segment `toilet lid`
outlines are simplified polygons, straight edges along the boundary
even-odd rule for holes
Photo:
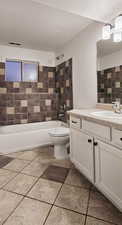
[[[64,136],[68,136],[70,132],[69,128],[61,127],[56,127],[58,128],[54,128],[49,131],[49,133],[51,136],[62,137]]]

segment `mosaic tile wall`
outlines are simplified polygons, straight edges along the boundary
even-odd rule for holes
[[[122,103],[122,64],[121,66],[107,69],[103,71],[98,71],[97,73],[98,91],[98,102],[101,103],[112,103],[114,101],[120,101],[121,105]]]
[[[67,110],[69,110],[73,108],[73,96],[72,79],[72,59],[69,59],[69,60],[57,66],[56,71],[56,90],[59,94],[59,100],[58,105],[59,103],[58,111],[58,115],[62,115],[60,114],[64,113],[64,117],[58,116],[64,121],[65,121],[69,119],[67,114]]]
[[[44,121],[60,119],[66,122],[66,110],[72,108],[72,62],[71,60],[67,61],[67,62],[60,65],[56,68],[55,67],[51,67],[39,66],[39,71],[38,82],[5,82],[5,63],[0,63],[0,125],[7,125],[23,123],[37,122]],[[61,111],[61,106],[63,106],[66,105],[65,110],[65,115],[61,118],[58,116]]]

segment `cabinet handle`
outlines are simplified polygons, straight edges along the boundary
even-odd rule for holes
[[[88,143],[91,143],[93,141],[90,139],[88,139]]]
[[[120,141],[122,141],[122,138],[120,138]]]
[[[97,146],[99,144],[96,142],[94,142],[94,146]]]

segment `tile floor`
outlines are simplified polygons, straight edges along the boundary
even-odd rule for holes
[[[0,156],[0,225],[72,225],[122,225],[122,214],[99,192],[92,186],[86,178],[77,171],[69,160],[56,160],[53,156],[53,147],[43,147],[41,148],[37,148],[32,150],[9,154],[7,156]]]

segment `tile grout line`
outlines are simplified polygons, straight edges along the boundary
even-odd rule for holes
[[[52,210],[53,206],[54,205],[52,205],[44,221],[43,225],[45,225],[50,214]]]
[[[103,222],[108,223],[112,225],[121,225],[119,224],[118,224],[111,222],[107,220],[104,220],[94,216],[88,215],[87,216],[98,220]]]
[[[25,198],[31,199],[36,201],[44,203],[49,205],[53,205],[51,203],[43,201],[44,200],[40,200],[29,196],[26,196],[26,195],[15,192],[3,189],[1,189],[1,190],[14,194],[21,196]]]
[[[51,207],[52,205],[51,210],[53,206],[57,207],[58,208],[64,209],[78,214],[81,215],[83,215],[87,217],[87,216],[90,217],[97,219],[101,221],[109,223],[115,225],[119,225],[114,223],[113,223],[109,221],[101,219],[97,217],[92,216],[84,213],[80,212],[70,209],[60,206],[54,204],[56,203],[51,204],[51,203],[40,200],[26,195],[23,195],[19,193],[14,192],[7,190],[1,189],[4,191],[5,191],[18,195],[23,197],[22,201],[23,199],[24,201],[24,198],[32,199],[33,200],[44,203],[45,204],[51,205]],[[62,187],[64,183],[63,183],[60,189],[62,188]],[[60,193],[56,194],[59,195],[59,194]],[[60,192],[61,190],[58,191]],[[45,225],[44,223],[43,225]]]
[[[22,194],[7,190],[3,189],[2,190],[4,191],[18,195],[23,197],[26,198],[34,200],[40,202],[53,206],[55,206],[55,207],[63,209],[74,212],[75,213],[83,215],[87,215],[84,213],[80,212],[70,209],[60,206],[56,205],[53,204],[55,203],[52,204],[48,202],[34,198],[26,195]]]
[[[5,188],[5,185],[6,187],[8,183],[9,185],[9,181],[10,182],[16,177],[21,174],[29,176],[36,178],[37,178],[36,182],[35,182],[26,194],[26,195],[21,194],[19,193],[13,192],[9,190],[6,191],[10,192],[24,196],[26,196],[30,191],[33,187],[38,181],[40,178],[43,179],[45,178],[42,177],[45,172],[45,171],[38,177],[37,177],[30,175],[22,173],[23,170],[32,163],[32,161],[34,161],[35,160],[34,158],[31,162],[26,165],[22,170],[17,172],[18,171],[14,171],[9,169],[4,168],[2,169],[15,173],[13,172],[17,173],[16,176],[15,176],[4,185],[0,188],[0,189],[7,190],[3,188]],[[57,182],[60,183],[62,182]],[[37,157],[38,157],[37,155],[36,159]],[[48,178],[47,180],[49,180]],[[65,179],[66,181],[66,178]]]
[[[16,159],[23,160],[32,162],[33,161],[38,157],[40,157],[38,155],[36,156],[32,159],[31,160],[25,159],[20,158],[16,156],[12,156],[12,158],[9,154],[13,154],[11,153],[7,154],[7,155],[2,154],[5,156],[9,155],[7,156],[14,159]],[[25,152],[29,152],[34,150],[32,149],[28,150],[25,150],[16,152],[14,153],[22,152],[23,155]],[[40,152],[39,154],[43,153],[44,152]],[[38,154],[38,153],[37,152],[37,154]]]
[[[89,188],[85,188],[83,187],[85,189],[89,190],[89,195],[87,207],[86,214],[82,213],[69,209],[59,206],[55,205],[55,203],[60,193],[63,186],[63,185],[67,185],[72,186],[79,188],[83,188],[82,187],[73,185],[67,184],[65,182],[68,175],[71,169],[70,167],[69,170],[69,171],[64,181],[61,186],[55,199],[53,204],[33,198],[32,198],[26,195],[31,191],[31,190],[34,186],[39,180],[41,178],[43,179],[42,175],[38,177],[38,178],[34,176],[26,174],[24,175],[35,177],[33,178],[37,178],[38,179],[35,182],[26,194],[24,195],[14,192],[7,190],[4,189],[5,186],[14,179],[17,175],[21,174],[25,174],[21,172],[34,161],[35,161],[36,158],[38,158],[38,156],[36,157],[32,160],[25,160],[27,161],[31,161],[23,168],[22,170],[18,172],[16,171],[12,171],[8,169],[2,168],[1,169],[7,170],[12,172],[16,172],[17,173],[16,176],[15,176],[8,181],[2,188],[0,188],[1,189],[5,191],[19,195],[23,197],[21,201],[18,204],[7,218],[2,224],[4,224],[8,219],[14,212],[19,205],[24,199],[24,198],[28,198],[34,200],[45,203],[45,204],[49,204],[51,207],[45,220],[43,225],[45,225],[46,222],[48,218],[53,207],[54,206],[60,208],[77,213],[81,215],[85,215],[85,221],[84,225],[86,225],[87,220],[87,216],[93,218],[97,219],[101,221],[110,223],[111,224],[115,225],[115,224],[109,221],[104,220],[97,217],[91,216],[93,215],[88,215],[88,210],[90,198],[90,195],[92,191],[92,186]],[[13,159],[18,159],[16,158],[15,158]],[[62,183],[60,182],[59,182],[57,183]],[[24,160],[23,158],[22,160]],[[47,180],[49,180],[48,178]],[[116,225],[118,225],[117,223]]]
[[[52,209],[55,205],[55,203],[60,193],[66,179],[65,177],[65,179],[63,183],[62,183],[60,188],[55,198],[51,208],[46,218],[44,223],[42,224],[45,225],[48,218],[50,214]],[[66,177],[69,175],[67,173],[67,176]]]
[[[63,207],[55,205],[57,199],[60,193],[63,186],[64,185],[65,185],[66,178],[67,178],[71,169],[70,167],[69,170],[69,171],[67,175],[64,180],[64,181],[61,186],[54,201],[50,210],[43,225],[45,225],[46,222],[50,214],[52,209],[54,206],[58,208],[64,209],[69,211],[72,212],[76,213],[80,215],[84,215],[86,218],[87,215],[73,210],[65,208],[66,207]],[[69,185],[67,186],[73,186],[71,185],[67,184]]]
[[[103,222],[109,223],[115,225],[119,225],[117,224],[116,224],[107,220],[104,220],[102,219],[88,214],[88,210],[90,201],[90,198],[91,192],[97,192],[97,190],[92,190],[92,186],[91,185],[90,189],[88,202],[86,214],[85,224],[83,225],[86,225],[87,220],[87,216],[88,217],[94,218]]]
[[[41,177],[39,177],[32,186],[26,194],[26,195],[24,195],[10,191],[7,191],[8,192],[12,192],[10,193],[16,194],[23,197],[22,199],[17,205],[14,209],[9,215],[3,223],[2,225],[6,224],[5,223],[9,218],[15,211],[20,204],[24,199],[25,197],[26,199],[27,195],[31,190],[38,181],[40,178]],[[1,189],[4,191],[5,191],[7,190]],[[28,198],[31,199],[33,198]],[[24,169],[24,168],[23,167],[23,169]],[[36,200],[37,200],[37,199],[36,198]],[[41,201],[40,200],[40,202],[41,202]],[[45,203],[46,203],[46,202],[45,201]],[[51,204],[50,203],[50,205],[51,205]]]
[[[38,178],[37,179],[35,182],[25,195],[24,195],[14,192],[7,190],[5,190],[3,186],[2,190],[6,191],[10,193],[16,194],[23,197],[21,201],[20,202],[12,212],[7,218],[2,225],[3,225],[14,212],[19,205],[24,199],[24,198],[28,198],[34,200],[36,200],[40,202],[44,202],[43,203],[51,205],[51,207],[45,220],[44,223],[45,224],[50,213],[53,206],[54,206],[54,202],[53,204],[47,203],[47,202],[35,199],[29,197],[28,194],[36,184],[39,180],[41,177],[41,176]],[[54,201],[55,203],[55,200],[56,200],[61,189],[64,183],[62,183],[61,187],[56,197]],[[16,177],[18,174],[15,176]]]
[[[4,155],[5,156],[10,157],[8,158],[13,158],[13,161],[15,159],[27,161],[34,161],[32,160],[36,159],[36,157],[39,157],[37,156],[32,159],[31,160],[29,159],[20,158],[16,156],[12,156],[8,155],[10,156]],[[30,150],[26,150],[27,151],[23,151],[22,155],[23,154],[26,152],[32,151]],[[10,154],[12,154],[11,152]]]
[[[19,175],[21,174],[23,173],[21,173],[23,169],[27,166],[31,164],[31,163],[32,162],[28,163],[29,164],[25,166],[22,170],[17,172],[18,171],[15,171],[3,168],[3,170],[5,170],[15,173],[17,173],[14,177],[9,180],[6,184],[1,187],[3,188],[0,188],[0,189],[4,189],[5,191],[4,187],[8,185],[9,183],[10,182]],[[25,173],[25,175],[26,175],[26,174]],[[35,178],[35,177],[34,176],[34,178]]]
[[[86,216],[86,214],[81,212],[76,211],[71,209],[66,208],[62,206],[54,205],[55,207],[59,208],[70,211],[71,212],[73,212],[77,214]]]
[[[2,225],[4,225],[6,222],[12,215],[21,203],[24,199],[24,196],[20,201],[12,211],[8,216],[3,222]]]
[[[45,172],[45,170],[42,175],[40,177],[39,176],[37,180],[32,186],[29,190],[25,195],[23,194],[18,193],[7,190],[9,192],[15,193],[16,194],[21,195],[25,197],[31,198],[32,199],[36,200],[38,199],[32,198],[28,196],[27,195],[35,185],[41,177],[41,179],[44,179],[49,180],[51,179],[47,179],[42,177]],[[70,185],[65,183],[67,176],[68,176],[71,169],[70,167],[69,170],[69,171],[66,177],[65,178],[65,179],[60,188],[60,190],[59,190],[57,195],[54,201],[53,205],[55,206],[55,203],[57,198],[60,193],[61,189],[62,189],[63,185],[73,186],[75,185]],[[87,189],[88,191],[88,188],[81,187],[77,186],[74,187],[79,188]],[[41,202],[48,203],[46,202],[41,200],[37,200]],[[78,212],[73,210],[68,209],[66,209],[74,212]],[[57,206],[56,207],[62,208],[64,207]],[[57,181],[58,183],[62,183],[58,181]],[[19,174],[22,174],[20,171]],[[37,178],[37,177],[33,177],[36,178]],[[52,181],[55,182],[56,182],[56,181]],[[5,190],[4,188],[3,190]],[[84,215],[86,215],[85,213]],[[31,165],[31,162],[30,163]]]
[[[75,189],[75,187],[78,188],[82,188],[88,190],[91,188],[80,186],[81,185],[76,185],[65,183],[64,182],[65,185],[74,187]]]
[[[17,177],[19,173],[18,173],[8,181],[7,182],[7,183],[3,185],[0,189],[2,189],[7,185],[9,185],[7,184],[13,180],[13,179]]]
[[[92,188],[91,184],[89,188],[86,188],[82,187],[66,184],[65,182],[67,177],[69,173],[71,168],[70,168],[68,173],[63,183],[62,184],[60,189],[57,195],[53,204],[52,205],[51,209],[54,207],[52,206],[58,207],[56,208],[60,208],[71,211],[75,213],[77,213],[81,215],[84,215],[85,216],[85,220],[84,225],[86,225],[88,213],[89,202],[90,200],[90,196],[92,189]],[[55,203],[60,193],[63,186],[63,185],[67,185],[79,188],[83,188],[84,189],[89,190],[89,193],[87,206],[86,213],[78,212],[74,210],[68,209],[67,208],[55,205]],[[97,218],[96,219],[100,220],[104,222],[109,222],[107,223],[114,224],[108,221]],[[50,213],[49,213],[44,224],[42,225],[46,225],[45,224],[48,218]],[[51,212],[51,210],[49,211]],[[92,217],[94,218],[96,217]]]
[[[16,171],[2,167],[1,169],[9,170],[9,171],[21,173],[24,169],[34,161],[38,156],[35,157],[31,160],[23,159],[17,158],[19,157],[14,157],[13,160],[14,160],[18,159],[16,160],[27,161],[29,163],[23,167],[20,171]],[[7,166],[9,164],[8,162]],[[27,152],[27,151],[26,150],[26,152]],[[28,150],[28,152],[29,152],[29,151]],[[24,152],[23,151],[23,153],[24,153]]]
[[[20,171],[17,172],[17,170],[16,173],[18,173],[4,185],[0,188],[0,190],[2,190],[6,191],[10,193],[16,194],[23,197],[22,200],[27,196],[25,195],[24,195],[14,192],[4,189],[6,185],[7,186],[9,183],[10,182],[15,179],[18,175],[23,174],[21,173],[23,169],[24,171],[24,168],[26,168],[26,166],[30,165],[32,162],[33,161],[37,158],[35,157],[32,161],[28,161],[30,162]],[[14,171],[7,169],[3,168],[3,169],[11,172],[15,172],[15,171]],[[35,182],[33,186],[37,183]],[[29,188],[29,191],[28,192],[31,190]],[[13,213],[15,211],[14,209]],[[16,158],[15,157],[15,159],[16,159]],[[29,193],[27,193],[27,194],[28,194]],[[16,206],[16,208],[17,208],[17,207]],[[12,215],[12,214],[11,213],[11,215]],[[9,218],[9,217],[8,216],[8,218]]]
[[[86,212],[85,222],[84,225],[86,225],[87,219],[87,217],[89,205],[91,192],[91,187],[89,190],[89,194],[88,199]]]

